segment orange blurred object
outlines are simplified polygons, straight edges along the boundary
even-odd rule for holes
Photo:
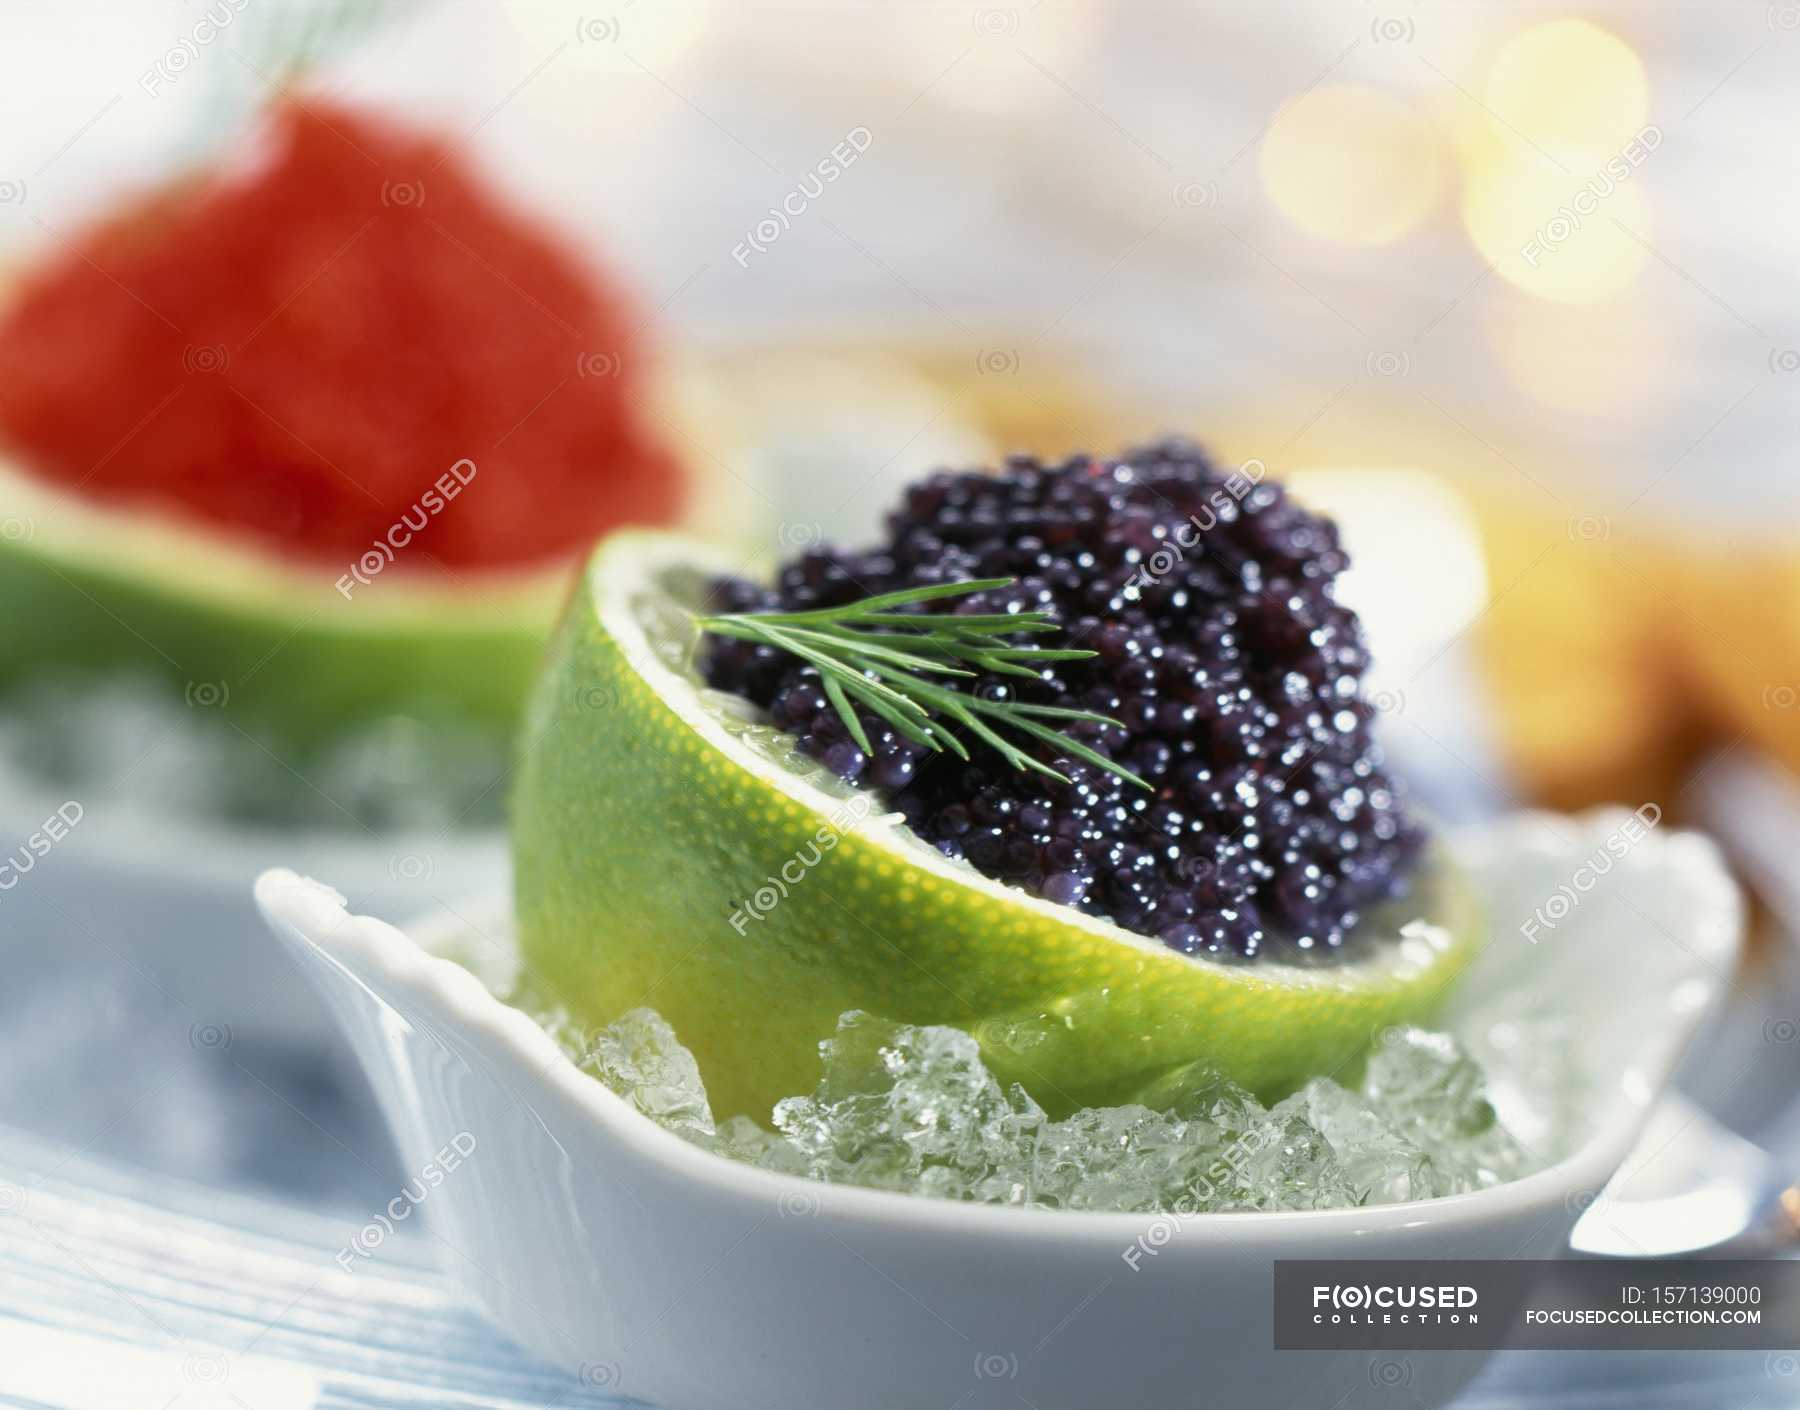
[[[1682,639],[1685,678],[1721,743],[1747,742],[1800,776],[1800,551],[1769,546],[1734,545],[1711,547],[1689,553],[1677,584],[1684,610],[1676,623]]]
[[[1677,628],[1676,548],[1659,538],[1638,538],[1600,517],[1555,518],[1495,495],[1476,498],[1493,596],[1475,634],[1476,652],[1494,696],[1494,715],[1508,764],[1528,798],[1561,809],[1577,809],[1603,802],[1666,804],[1706,743],[1707,723],[1684,682],[1683,637]]]

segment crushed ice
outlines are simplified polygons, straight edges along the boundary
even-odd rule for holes
[[[1482,1068],[1450,1035],[1410,1027],[1384,1030],[1355,1089],[1318,1077],[1270,1108],[1230,1081],[1200,1072],[1160,1086],[1159,1111],[1143,1105],[1091,1108],[1052,1120],[1020,1087],[1003,1088],[985,1068],[975,1039],[954,1028],[896,1024],[859,1011],[842,1015],[835,1036],[821,1045],[824,1071],[816,1090],[777,1103],[769,1130],[742,1116],[715,1123],[697,1065],[660,1014],[639,1008],[595,1035],[582,1036],[565,1022],[550,1025],[571,1057],[646,1115],[696,1145],[762,1167],[824,1181],[992,1204],[1091,1211],[1194,1212],[1331,1208],[1443,1196],[1480,1189],[1532,1172],[1554,1155],[1531,1152],[1497,1119]]]
[[[227,725],[228,686],[213,682],[190,688],[188,700],[151,678],[122,675],[99,682],[47,673],[0,700],[0,788],[29,786],[78,791],[83,800],[142,805],[159,816],[326,829],[418,830],[489,825],[498,822],[504,790],[495,786],[508,762],[505,741],[493,731],[449,721],[397,715],[348,727],[301,755]]]

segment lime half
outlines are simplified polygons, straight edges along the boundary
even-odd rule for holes
[[[691,662],[697,637],[690,618],[710,577],[730,568],[680,536],[623,531],[600,546],[561,621],[532,699],[512,810],[520,938],[533,981],[583,1025],[602,1025],[643,1004],[663,1013],[698,1060],[717,1114],[767,1117],[773,1101],[817,1082],[819,1044],[851,1008],[912,1024],[952,1024],[977,1036],[989,1067],[1055,1112],[1127,1100],[1182,1064],[1204,1063],[1266,1097],[1355,1062],[1382,1027],[1427,1016],[1471,953],[1477,922],[1470,896],[1440,863],[1426,870],[1404,912],[1365,918],[1377,935],[1344,962],[1316,967],[1204,960],[985,877],[922,842],[871,793],[836,780],[741,702],[705,688]]]

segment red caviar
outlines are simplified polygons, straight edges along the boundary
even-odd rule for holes
[[[625,301],[541,228],[507,208],[472,171],[454,144],[310,99],[281,104],[258,148],[245,159],[166,188],[58,247],[12,291],[0,321],[0,436],[31,473],[97,499],[159,509],[245,535],[292,556],[342,566],[409,513],[416,524],[422,494],[459,461],[473,461],[476,478],[414,538],[413,562],[459,568],[523,565],[571,553],[618,523],[665,523],[679,513],[684,488],[679,469],[640,409],[643,354]]]

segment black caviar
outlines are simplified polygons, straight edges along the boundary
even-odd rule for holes
[[[1333,524],[1298,507],[1255,464],[1222,472],[1194,444],[1170,439],[1106,462],[1079,455],[1057,465],[1014,456],[1000,472],[938,472],[912,486],[888,519],[888,542],[862,552],[810,549],[782,568],[774,590],[733,577],[714,584],[714,610],[737,612],[834,606],[909,586],[1013,576],[1014,586],[955,600],[954,612],[1047,611],[1064,629],[1028,642],[1094,650],[1094,657],[1045,669],[1039,682],[993,675],[954,682],[963,690],[1096,711],[1119,725],[1074,724],[1069,732],[1149,781],[1151,792],[1044,744],[1038,754],[1071,782],[1015,769],[973,740],[971,761],[931,752],[865,716],[873,758],[854,745],[809,665],[767,646],[709,636],[700,664],[709,685],[749,698],[836,775],[879,790],[920,836],[990,876],[1162,940],[1174,950],[1223,958],[1336,953],[1369,906],[1404,895],[1425,840],[1386,772],[1361,684],[1370,661],[1356,616],[1333,599],[1333,579],[1348,565]]]

